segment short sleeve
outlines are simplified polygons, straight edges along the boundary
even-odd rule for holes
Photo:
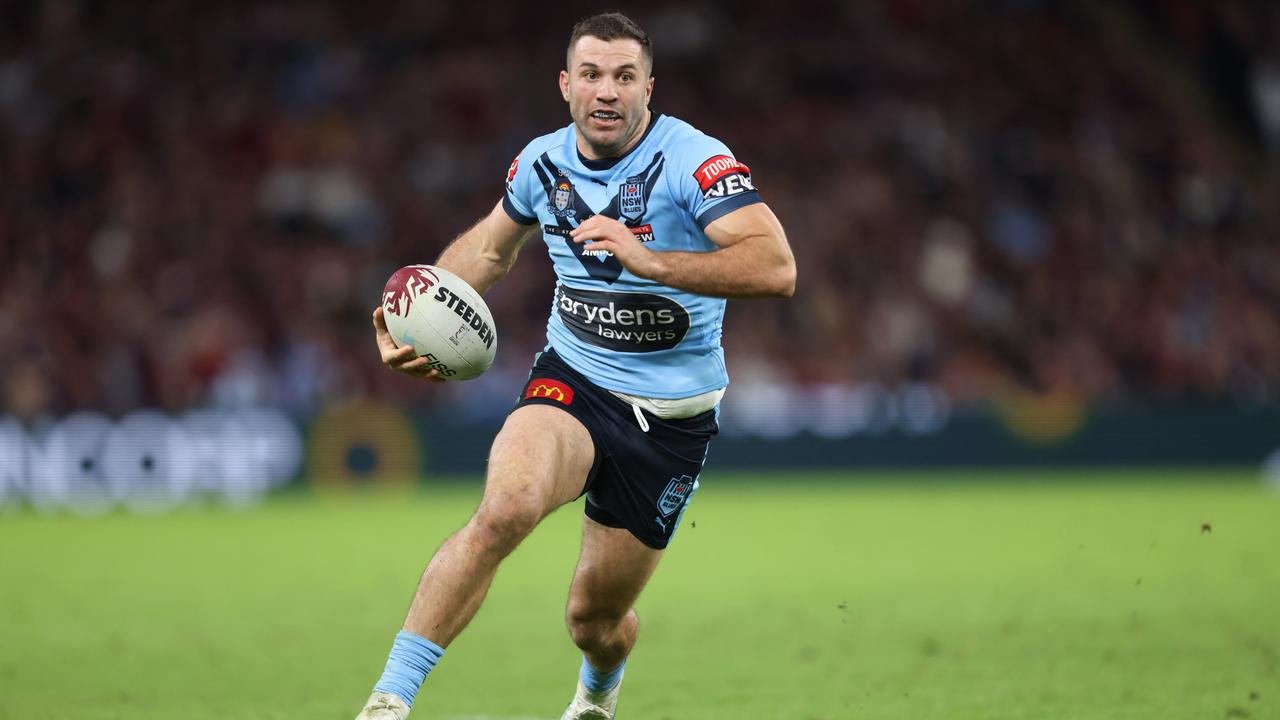
[[[728,148],[720,141],[705,135],[700,135],[682,143],[678,155],[679,174],[672,179],[677,183],[676,191],[700,228],[704,229],[717,219],[739,208],[762,201],[754,186],[748,166],[734,158]]]
[[[511,219],[519,225],[531,225],[537,222],[536,213],[533,208],[531,186],[531,163],[521,164],[521,158],[529,153],[528,145],[522,153],[516,156],[509,167],[505,184],[505,192],[503,200],[503,208]]]

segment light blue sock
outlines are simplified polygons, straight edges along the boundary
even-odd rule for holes
[[[446,651],[429,640],[408,631],[401,630],[396,636],[382,675],[374,687],[375,691],[395,694],[405,701],[406,705],[412,707],[416,695],[426,677]]]
[[[589,691],[597,693],[612,689],[619,683],[622,677],[626,662],[607,672],[598,671],[590,664],[584,654],[580,677],[585,688]]]

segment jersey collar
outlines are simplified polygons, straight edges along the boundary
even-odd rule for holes
[[[620,156],[595,160],[586,158],[577,147],[576,138],[574,144],[579,162],[589,170],[596,171],[611,169],[641,146],[663,116],[650,109],[651,115],[649,123],[638,142],[629,150]]]

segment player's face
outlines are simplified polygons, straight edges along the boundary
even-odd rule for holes
[[[560,73],[560,86],[564,99],[569,103],[571,115],[578,129],[580,150],[589,158],[596,159],[618,156],[630,149],[638,140],[645,127],[653,81],[639,43],[630,38],[605,41],[588,35],[579,39],[569,56],[569,69]]]

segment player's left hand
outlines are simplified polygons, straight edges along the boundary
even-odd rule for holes
[[[612,253],[627,270],[640,277],[651,278],[657,273],[661,260],[660,253],[649,250],[621,221],[601,215],[593,215],[569,233],[572,241],[583,244],[583,252],[604,251]]]

